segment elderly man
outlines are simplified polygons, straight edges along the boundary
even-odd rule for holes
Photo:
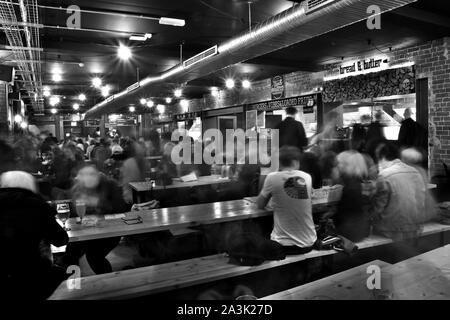
[[[33,177],[27,173],[19,171],[4,172],[0,177],[0,242],[2,257],[2,262],[0,266],[0,284],[1,296],[11,299],[23,298],[36,299],[44,299],[48,297],[65,277],[65,271],[55,267],[49,257],[42,254],[42,247],[49,248],[50,244],[61,246],[68,244],[68,236],[61,226],[55,220],[56,211],[43,200],[37,193],[35,182]]]

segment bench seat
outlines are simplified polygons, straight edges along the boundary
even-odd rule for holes
[[[68,289],[66,281],[62,283],[49,299],[54,300],[74,300],[113,299],[129,299],[173,290],[177,289],[243,275],[310,259],[331,256],[339,252],[332,250],[314,250],[306,254],[289,256],[280,261],[267,261],[257,266],[240,266],[229,264],[229,258],[224,254],[219,254],[163,264],[85,277],[81,279],[81,289]],[[361,242],[357,243],[360,250],[394,243],[391,239],[376,235],[372,235]],[[423,226],[422,236],[441,233],[450,230],[450,226],[443,225],[436,223],[429,223]]]

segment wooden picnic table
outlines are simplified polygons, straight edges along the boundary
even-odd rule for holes
[[[298,300],[319,298],[330,300],[374,300],[379,299],[379,292],[382,292],[382,296],[394,300],[450,300],[450,244],[392,265],[379,261],[372,262],[314,282],[265,297],[264,300]],[[381,286],[380,291],[370,289],[367,285],[367,279],[371,276],[367,272],[368,265],[377,265],[381,270]]]
[[[258,209],[255,203],[255,198],[244,198],[246,199],[183,206],[130,212],[125,214],[109,215],[102,217],[95,217],[98,219],[96,224],[89,225],[83,225],[77,224],[77,218],[70,218],[66,223],[71,230],[67,232],[71,242],[89,240],[154,232],[158,231],[179,229],[197,226],[215,224],[250,219],[272,215],[273,211],[269,208],[263,209]],[[142,219],[142,223],[132,224],[128,225],[121,219],[124,217],[133,217],[139,215]],[[316,210],[326,204],[313,201],[313,210]],[[89,216],[86,216],[85,221],[89,221]]]
[[[130,182],[129,184],[131,188],[133,193],[133,197],[137,203],[142,203],[142,193],[146,193],[151,191],[160,192],[167,190],[174,191],[178,189],[189,188],[193,188],[209,186],[215,186],[223,184],[228,184],[234,181],[228,178],[223,178],[219,175],[211,175],[209,176],[200,176],[196,181],[183,182],[179,179],[173,179],[173,184],[164,186],[162,185],[155,185],[152,189],[149,182]]]

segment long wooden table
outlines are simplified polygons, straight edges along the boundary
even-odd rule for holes
[[[67,225],[71,229],[68,233],[71,242],[98,239],[119,236],[123,236],[161,231],[213,224],[250,219],[272,215],[271,208],[262,209],[258,209],[254,202],[255,198],[228,201],[193,205],[131,212],[121,215],[98,217],[98,221],[96,225],[89,226],[77,224],[77,219],[73,218],[68,220]],[[121,218],[125,216],[135,216],[136,214],[142,218],[142,223],[137,224],[127,225]],[[313,210],[324,207],[324,203],[313,203]]]
[[[156,185],[152,188],[148,182],[130,182],[129,185],[132,190],[134,199],[139,203],[143,201],[141,197],[142,193],[150,192],[151,191],[160,192],[165,190],[172,191],[176,189],[191,188],[195,188],[209,186],[215,186],[224,184],[228,184],[233,182],[233,180],[227,178],[223,178],[219,175],[211,175],[209,176],[200,176],[196,181],[183,182],[179,179],[173,179],[173,184],[164,186],[162,185]]]
[[[333,300],[371,300],[378,299],[377,292],[368,288],[367,281],[370,275],[367,271],[367,265],[377,265],[381,270],[381,290],[384,296],[394,300],[450,300],[450,245],[442,247],[392,265],[377,261],[301,286],[262,298],[266,300],[298,300],[318,298]]]

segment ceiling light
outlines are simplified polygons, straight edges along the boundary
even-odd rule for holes
[[[53,114],[56,114],[57,113],[57,109],[53,108],[49,111]]]
[[[211,90],[211,95],[215,97],[218,96],[219,92],[218,88],[216,87],[211,87],[210,92]]]
[[[52,96],[49,101],[49,102],[51,106],[55,106],[60,103],[60,98],[57,96]]]
[[[135,112],[135,107],[134,106],[130,106],[129,109],[130,112]]]
[[[73,105],[73,109],[77,111],[78,109],[79,111],[80,105],[78,103],[74,103]]]
[[[50,90],[46,89],[44,89],[43,94],[44,97],[49,97],[51,94]]]
[[[234,87],[235,83],[233,79],[227,79],[226,82],[226,86],[228,89],[232,89]]]
[[[146,105],[148,105],[146,106],[150,108],[154,106],[154,102],[152,100],[148,100],[150,101],[147,101]]]
[[[168,97],[165,99],[165,100],[167,104],[173,103],[172,102],[172,98]]]
[[[179,98],[180,97],[182,96],[182,90],[180,89],[176,89],[174,92],[175,97]]]
[[[92,85],[96,88],[100,88],[102,84],[102,79],[101,79],[98,77],[94,77],[92,80]]]
[[[21,115],[18,114],[14,116],[14,121],[17,123],[22,123],[23,119]]]
[[[147,102],[146,99],[142,98],[140,100],[140,104],[142,105],[146,105]]]
[[[130,48],[121,44],[118,49],[118,54],[119,58],[123,60],[127,60],[131,58],[132,55],[131,50]]]
[[[156,108],[157,108],[158,113],[163,114],[165,111],[165,105],[159,104],[158,104]]]
[[[85,101],[86,99],[86,95],[84,94],[80,94],[78,97],[79,100],[81,101]]]
[[[110,94],[110,87],[107,85],[103,86],[101,89],[101,93],[103,97],[108,97]]]
[[[52,79],[54,82],[58,82],[62,81],[62,76],[60,74],[56,73],[54,75],[53,73]]]
[[[80,63],[77,65],[81,68],[82,68],[86,65],[84,63]]]
[[[26,122],[22,122],[20,125],[22,129],[27,129],[28,125],[28,123]]]
[[[151,33],[146,33],[144,34],[134,34],[129,37],[129,40],[134,41],[145,41],[153,37]]]
[[[162,17],[159,19],[159,23],[164,25],[179,26],[185,26],[185,20],[183,19],[178,19],[172,18]]]
[[[251,86],[251,85],[250,81],[246,79],[247,80],[243,80],[242,83],[242,87],[246,89],[250,88]]]

